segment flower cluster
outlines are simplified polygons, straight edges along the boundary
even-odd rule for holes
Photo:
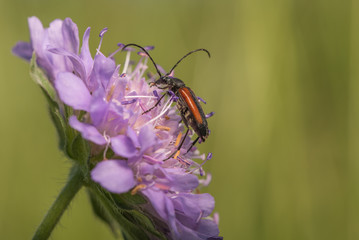
[[[181,118],[173,104],[177,96],[169,95],[162,104],[145,114],[142,114],[157,102],[161,94],[167,94],[161,90],[150,88],[147,81],[154,81],[153,76],[146,80],[145,73],[147,69],[147,55],[140,53],[140,59],[135,65],[130,59],[133,49],[122,53],[127,55],[124,64],[116,65],[114,57],[124,46],[119,44],[117,50],[107,57],[100,50],[103,37],[107,29],[102,30],[100,34],[100,43],[93,59],[89,49],[90,27],[85,31],[81,49],[80,49],[78,29],[71,19],[53,21],[48,28],[44,28],[38,18],[30,17],[29,23],[31,43],[20,42],[12,49],[15,54],[30,61],[33,51],[36,55],[37,63],[44,70],[57,93],[60,103],[69,106],[74,110],[73,115],[68,118],[70,126],[80,132],[83,138],[90,142],[91,156],[101,155],[101,161],[96,160],[95,166],[91,171],[91,179],[110,192],[119,194],[131,191],[132,194],[142,194],[150,202],[148,209],[168,225],[167,237],[173,239],[220,239],[217,224],[210,216],[214,207],[214,198],[209,194],[195,194],[194,192],[198,187],[209,183],[210,175],[205,176],[202,166],[213,154],[203,155],[194,147],[185,155],[191,144],[191,133],[185,139],[179,154],[175,158],[165,159],[175,151],[181,140],[184,127]]]

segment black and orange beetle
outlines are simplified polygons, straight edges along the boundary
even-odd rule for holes
[[[210,58],[209,50],[203,49],[198,49],[191,51],[182,57],[172,68],[168,73],[163,76],[158,69],[156,64],[146,49],[136,44],[131,43],[124,46],[122,50],[129,46],[134,46],[139,48],[145,52],[155,66],[156,70],[160,77],[155,81],[150,84],[150,86],[155,86],[161,89],[168,89],[167,93],[170,94],[170,91],[174,93],[178,98],[177,103],[177,107],[181,114],[182,119],[185,124],[187,128],[185,135],[182,140],[178,147],[177,151],[170,155],[167,159],[171,158],[174,154],[180,150],[186,137],[187,137],[189,130],[190,126],[198,136],[191,145],[187,151],[188,153],[200,138],[203,143],[208,137],[209,133],[208,124],[205,115],[201,106],[198,99],[194,93],[190,88],[186,86],[182,80],[170,76],[172,72],[181,61],[185,58],[191,54],[199,51],[203,51],[207,53]],[[154,106],[149,109],[142,114],[144,114],[150,111],[158,105],[162,99],[166,94],[163,94]]]

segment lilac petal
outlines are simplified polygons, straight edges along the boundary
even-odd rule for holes
[[[71,116],[69,120],[69,122],[70,126],[80,132],[84,138],[98,145],[103,145],[107,143],[106,139],[100,133],[94,126],[80,122],[77,118],[76,116]]]
[[[172,181],[170,183],[171,190],[176,191],[190,191],[196,188],[199,184],[197,176],[190,174],[185,175],[183,174],[178,174],[174,175],[171,175],[171,179]]]
[[[142,193],[149,199],[152,204],[153,207],[159,215],[160,216],[165,220],[167,220],[168,216],[167,215],[167,211],[165,208],[165,202],[167,197],[165,195],[162,191],[158,190],[157,191],[150,188],[148,188],[143,190],[142,189]]]
[[[181,194],[176,198],[173,201],[176,209],[180,210],[182,212],[188,217],[194,220],[198,220],[198,217],[205,217],[209,216],[212,212],[213,211],[215,202],[213,197],[209,194],[208,193],[200,194],[195,194],[187,193],[189,194],[183,193],[185,194]]]
[[[13,54],[28,61],[32,58],[33,49],[31,43],[19,41],[13,48],[12,51]]]
[[[128,158],[134,157],[138,152],[134,144],[131,139],[127,136],[123,135],[118,135],[118,136],[111,138],[111,143],[113,151],[117,154],[123,157]]]
[[[154,209],[155,209],[159,216],[161,216],[169,225],[170,227],[174,232],[176,236],[178,234],[176,225],[175,220],[175,212],[173,204],[171,200],[166,195],[166,194],[159,190],[154,190],[150,188],[145,189],[141,191],[150,201]]]
[[[170,187],[171,190],[176,191],[191,191],[196,188],[199,184],[199,182],[197,176],[193,174],[189,174],[185,173],[183,169],[179,168],[163,168],[159,167],[156,171],[155,174],[158,178],[157,182],[160,183],[164,184]]]
[[[28,22],[30,33],[30,37],[32,45],[33,48],[38,55],[43,53],[42,48],[43,48],[42,44],[45,36],[45,32],[43,26],[41,22],[37,17],[33,16],[33,17],[28,18]]]
[[[127,136],[131,139],[137,149],[138,146],[138,148],[140,147],[140,143],[139,142],[138,137],[135,131],[129,126],[127,130]]]
[[[222,237],[218,237],[219,231],[218,227],[213,220],[207,219],[201,219],[199,223],[196,226],[192,227],[188,227],[186,222],[182,222],[181,224],[178,224],[178,230],[180,233],[178,237],[178,239],[188,239],[195,240],[210,239],[214,240],[215,239],[220,240],[218,239],[223,239]]]
[[[98,126],[105,121],[109,107],[109,105],[104,99],[104,92],[102,88],[98,88],[92,95],[92,97],[90,107],[90,113],[92,122],[94,126]]]
[[[62,48],[53,48],[49,47],[51,48],[46,49],[50,52],[60,55],[68,57],[68,59],[72,62],[74,69],[75,72],[78,73],[81,79],[85,79],[87,78],[85,66],[84,67],[83,63],[80,58],[76,54],[69,52],[66,50]]]
[[[82,110],[89,111],[91,98],[89,91],[82,80],[73,74],[68,72],[63,72],[58,74],[57,78],[55,80],[55,87],[58,92],[60,98],[63,102],[77,110]]]
[[[86,70],[86,75],[87,73],[86,79],[90,74],[92,69],[93,63],[94,62],[91,55],[89,48],[89,41],[90,31],[90,27],[88,27],[85,32],[83,36],[83,38],[81,50],[80,57],[83,62],[84,65]]]
[[[131,189],[135,185],[135,181],[133,173],[131,168],[127,165],[126,161],[120,160],[104,160],[106,161],[99,162],[96,166],[91,172],[91,178],[105,188],[111,192],[120,194],[126,192]]]
[[[92,72],[91,72],[88,85],[91,92],[95,90],[100,86],[104,87],[105,88],[110,80],[116,68],[116,65],[113,59],[109,58],[107,58],[101,54],[97,54],[95,57]]]
[[[155,134],[152,129],[148,126],[144,126],[140,131],[139,136],[139,142],[141,146],[141,153],[143,153],[151,147],[157,144],[157,139]]]
[[[207,238],[218,239],[223,239],[220,237],[218,237],[219,231],[217,224],[212,220],[208,219],[201,219],[196,229],[196,232],[197,230],[199,236],[203,239],[209,239]]]
[[[78,54],[79,50],[79,41],[78,28],[76,24],[69,18],[66,18],[63,22],[62,27],[62,31],[64,44],[64,48],[70,52],[76,54]]]

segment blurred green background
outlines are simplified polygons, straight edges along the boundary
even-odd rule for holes
[[[157,46],[152,54],[156,61],[167,70],[183,55],[192,49],[207,48],[213,54],[210,60],[202,53],[187,59],[176,71],[176,75],[185,81],[196,93],[207,101],[205,112],[215,111],[216,115],[208,121],[212,133],[207,143],[200,146],[201,150],[214,153],[214,158],[204,166],[214,176],[211,185],[205,189],[216,197],[216,210],[220,215],[220,230],[225,239],[263,240],[316,239],[359,239],[359,7],[358,1],[292,0],[234,0],[230,1],[196,0],[168,1],[162,0],[106,0],[98,1],[0,0],[0,108],[1,112],[0,123],[0,239],[29,239],[65,182],[70,164],[58,150],[56,133],[48,114],[45,100],[39,88],[30,80],[28,63],[13,56],[10,51],[17,40],[29,40],[27,17],[37,15],[46,27],[55,18],[71,17],[78,26],[81,37],[87,26],[93,27],[90,41],[93,54],[99,40],[97,35],[103,27],[110,27],[105,37],[102,50],[105,54],[113,51],[117,42]],[[86,194],[81,190],[50,239],[112,239],[112,235],[105,225],[93,216]]]

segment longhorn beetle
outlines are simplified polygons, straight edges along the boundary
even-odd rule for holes
[[[188,153],[191,149],[197,142],[200,138],[204,142],[209,135],[209,131],[207,122],[206,117],[200,104],[196,96],[192,90],[184,84],[182,80],[169,76],[173,71],[182,60],[191,54],[199,51],[203,51],[207,53],[210,58],[209,50],[203,49],[198,49],[191,51],[182,57],[172,68],[168,73],[163,76],[160,72],[151,56],[146,49],[136,44],[131,43],[124,46],[122,50],[129,46],[134,46],[139,48],[146,53],[146,54],[150,59],[155,67],[159,77],[156,81],[150,83],[150,87],[155,86],[161,89],[170,89],[166,92],[172,91],[178,98],[176,105],[181,114],[182,119],[186,126],[187,130],[183,138],[176,151],[169,156],[166,160],[167,160],[180,150],[189,131],[190,126],[198,136],[194,141],[189,148],[186,153]],[[155,105],[143,113],[144,114],[150,111],[157,106],[166,94],[165,92],[160,98]]]

